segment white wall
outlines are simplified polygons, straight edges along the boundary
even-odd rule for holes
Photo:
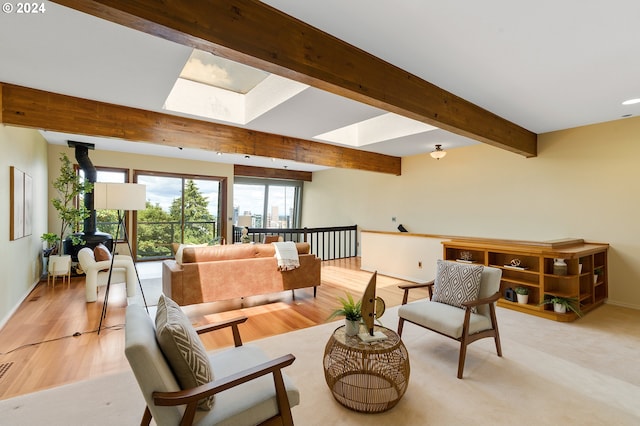
[[[443,160],[435,161],[428,154],[402,158],[402,176],[391,176],[369,172],[333,169],[314,173],[313,182],[304,184],[303,223],[307,226],[325,226],[357,223],[361,229],[394,231],[400,222],[411,232],[415,233],[529,240],[549,240],[567,237],[582,238],[588,241],[609,243],[609,302],[640,309],[640,166],[640,118],[631,118],[613,122],[539,135],[538,157],[528,159],[484,144],[451,150]]]
[[[37,131],[0,125],[0,181],[2,186],[0,208],[0,269],[2,273],[0,279],[0,328],[4,325],[8,318],[39,280],[42,266],[41,261],[42,243],[39,236],[47,230],[47,144]],[[10,223],[9,172],[11,165],[30,175],[33,180],[33,197],[32,234],[10,242]]]
[[[398,232],[392,233],[386,233],[366,231],[361,233],[361,269],[370,272],[376,271],[381,274],[399,278],[414,282],[427,282],[435,277],[436,267],[436,261],[442,258],[442,238]],[[388,253],[393,253],[392,257]]]

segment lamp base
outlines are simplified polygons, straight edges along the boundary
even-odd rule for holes
[[[358,334],[358,337],[365,343],[370,343],[385,340],[387,339],[387,337],[384,333],[379,331],[375,331],[373,335],[373,337],[371,334],[367,333],[362,333]]]

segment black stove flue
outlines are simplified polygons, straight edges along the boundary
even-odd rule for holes
[[[112,235],[97,230],[97,219],[96,212],[94,208],[94,193],[89,193],[84,195],[84,205],[90,213],[90,216],[84,220],[83,231],[75,234],[81,237],[86,243],[79,245],[73,245],[70,238],[67,238],[64,243],[65,253],[70,254],[73,260],[77,262],[77,254],[80,249],[84,247],[93,248],[102,242],[110,250],[112,249],[113,239]],[[95,183],[97,179],[97,170],[89,158],[88,153],[89,149],[94,149],[95,145],[88,143],[72,141],[68,141],[68,146],[75,149],[75,158],[84,173],[85,178],[90,182]]]

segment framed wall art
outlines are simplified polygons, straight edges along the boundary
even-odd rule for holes
[[[32,177],[15,167],[10,165],[10,240],[15,240],[32,234]]]

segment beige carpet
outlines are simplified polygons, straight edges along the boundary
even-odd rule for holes
[[[292,410],[297,425],[359,425],[374,421],[379,425],[511,425],[515,424],[536,425],[576,424],[585,425],[640,425],[640,371],[637,367],[637,357],[640,352],[640,312],[627,310],[620,316],[621,308],[605,306],[572,324],[558,323],[498,308],[504,357],[497,358],[492,340],[479,341],[469,347],[464,380],[456,379],[458,346],[453,341],[409,324],[405,326],[403,340],[409,352],[411,365],[410,383],[404,397],[395,408],[385,413],[370,415],[350,411],[335,401],[325,383],[322,368],[322,356],[327,339],[338,323],[332,323],[253,342],[274,356],[290,352],[298,358],[287,370],[301,389],[301,404]],[[126,372],[0,401],[0,423],[12,425],[137,425],[145,407],[131,373]],[[386,326],[395,330],[397,308],[390,308],[382,320]]]

